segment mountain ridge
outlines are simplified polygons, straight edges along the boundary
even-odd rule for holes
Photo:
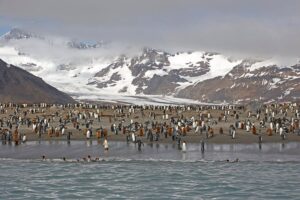
[[[72,98],[65,94],[59,91],[55,88],[47,84],[40,78],[35,76],[20,68],[13,65],[9,65],[0,59],[0,102],[26,103],[73,103],[75,102]]]
[[[40,77],[45,77],[46,82],[80,99],[99,98],[105,95],[138,96],[160,95],[191,99],[203,102],[247,102],[252,100],[265,102],[270,101],[299,100],[299,90],[296,84],[300,76],[299,65],[299,59],[292,59],[285,63],[275,57],[267,59],[233,59],[218,53],[211,53],[202,51],[198,51],[171,53],[151,48],[143,48],[140,52],[133,55],[121,55],[108,58],[98,52],[92,45],[89,51],[96,53],[82,58],[75,54],[75,60],[71,55],[69,61],[64,60],[56,55],[50,58],[45,58],[37,56],[38,52],[30,52],[22,51],[22,45],[17,45],[24,40],[30,41],[30,37],[21,37],[12,44],[8,42],[4,42],[2,47],[0,47],[0,56],[7,62],[18,66]],[[65,49],[69,48],[68,42],[65,42]],[[88,48],[84,44],[81,49]],[[51,49],[59,48],[54,45]],[[78,45],[83,45],[79,41]]]

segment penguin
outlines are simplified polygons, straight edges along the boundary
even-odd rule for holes
[[[138,146],[138,151],[141,151],[141,146],[143,145],[144,147],[144,143],[139,139],[137,140]]]
[[[233,129],[232,134],[232,139],[235,139],[236,131],[237,130]]]
[[[182,152],[184,152],[184,154],[187,150],[187,148],[186,141],[183,141],[182,146]]]
[[[109,148],[107,139],[105,139],[103,143],[104,149],[106,151],[108,151]]]
[[[27,141],[27,137],[25,133],[22,138],[22,142],[25,143]]]
[[[204,144],[205,146],[204,140],[201,140],[201,153],[204,153],[205,149],[205,147]]]
[[[136,143],[134,142],[136,142],[136,138],[134,133],[132,133],[132,142]]]
[[[87,130],[86,135],[86,139],[90,139],[91,133],[90,135],[90,130]]]

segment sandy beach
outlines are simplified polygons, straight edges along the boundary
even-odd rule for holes
[[[244,107],[240,108],[228,107],[217,107],[212,106],[194,107],[185,106],[173,108],[169,107],[131,107],[125,106],[118,110],[114,104],[108,106],[97,107],[93,106],[64,107],[60,106],[34,107],[18,108],[17,113],[15,107],[3,107],[0,116],[2,123],[1,131],[8,130],[13,132],[16,128],[17,124],[12,121],[14,117],[22,120],[23,122],[18,122],[18,134],[26,134],[27,141],[46,140],[67,140],[67,133],[72,131],[71,140],[86,140],[86,133],[89,128],[92,134],[90,140],[104,139],[97,137],[96,133],[101,128],[107,130],[107,139],[110,141],[126,141],[127,134],[131,137],[132,131],[126,130],[126,132],[121,128],[117,132],[110,130],[114,123],[116,127],[128,127],[131,123],[143,125],[147,122],[157,124],[157,126],[164,124],[171,127],[171,118],[191,121],[191,119],[195,121],[200,120],[200,114],[206,126],[210,126],[214,133],[207,135],[204,130],[202,133],[195,133],[195,129],[189,124],[185,134],[181,134],[181,141],[185,141],[188,143],[199,143],[202,139],[207,143],[227,144],[242,143],[258,143],[260,135],[264,143],[273,142],[300,142],[300,137],[296,129],[293,133],[286,133],[284,141],[279,133],[273,132],[272,136],[268,135],[269,122],[264,126],[260,126],[260,122],[264,113],[260,114],[260,119],[258,119],[254,112]],[[234,126],[238,122],[245,122],[250,121],[256,128],[256,134],[253,134],[252,127],[248,132],[245,127],[236,129],[235,139],[230,134],[230,125]],[[45,119],[49,121],[49,126],[45,132],[40,134],[32,129],[36,121]],[[284,114],[279,110],[288,108],[288,104],[283,107],[276,108],[277,115],[273,118],[285,118],[289,119],[294,117],[295,110],[289,110]],[[154,143],[175,143],[169,133],[166,139],[164,134],[160,133],[158,141],[150,141]],[[145,143],[149,142],[143,129],[143,136],[140,135],[140,128],[132,132]],[[48,133],[51,128],[58,129],[58,133],[51,136]],[[78,127],[75,127],[72,118],[77,120]],[[226,121],[223,120],[224,112],[228,113]],[[7,125],[7,120],[12,122],[11,129]],[[25,123],[25,119],[32,123],[29,125]],[[223,135],[218,131],[223,128]],[[62,123],[65,130],[61,130]],[[26,116],[23,115],[26,111]],[[238,119],[235,118],[238,114]],[[87,129],[87,123],[89,124]]]

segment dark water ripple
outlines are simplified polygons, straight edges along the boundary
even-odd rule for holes
[[[125,161],[111,161],[95,163],[63,163],[35,161],[29,162],[23,162],[20,160],[1,160],[0,171],[5,173],[0,174],[2,192],[1,199],[96,199],[171,199],[273,199],[299,199],[299,174],[300,163],[288,163],[283,165],[267,162],[258,163],[252,162],[229,163],[213,162],[203,162],[187,163],[183,162]]]
[[[142,152],[138,152],[134,145],[121,143],[111,143],[111,151],[106,155],[97,143],[87,144],[80,142],[76,142],[67,147],[65,143],[44,144],[29,143],[20,147],[8,146],[0,146],[0,190],[1,194],[0,199],[238,199],[300,199],[300,167],[299,144],[290,144],[283,147],[279,144],[271,144],[265,145],[263,150],[258,150],[256,145],[249,145],[245,147],[225,145],[217,146],[207,146],[205,155],[201,155],[198,145],[189,145],[188,152],[184,154],[171,145],[167,147],[166,145],[150,147],[145,145]],[[44,153],[53,158],[65,156],[69,159],[88,155],[101,156],[105,161],[90,163],[64,162],[59,159],[51,159],[51,161],[40,161],[39,156]],[[234,163],[223,162],[227,157],[231,160],[238,157],[242,162]]]

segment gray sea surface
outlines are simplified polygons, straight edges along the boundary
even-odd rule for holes
[[[101,142],[93,141],[73,141],[69,144],[63,141],[37,141],[15,146],[11,144],[0,144],[0,199],[300,199],[300,143],[272,143],[262,144],[260,149],[259,144],[205,144],[205,153],[201,153],[201,144],[187,144],[187,152],[185,153],[179,150],[177,144],[145,144],[139,152],[136,144],[123,142],[109,142],[109,151],[105,152]],[[86,162],[81,159],[91,154],[92,158],[100,157],[100,161],[94,162]],[[46,155],[46,161],[42,161],[41,155]],[[66,157],[66,161],[62,161],[61,157]],[[240,162],[231,162],[238,158]]]

